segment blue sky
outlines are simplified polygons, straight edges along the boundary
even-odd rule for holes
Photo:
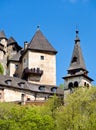
[[[93,85],[94,84],[96,84],[96,0],[0,0],[0,31],[3,30],[5,31],[7,37],[13,36],[18,43],[23,47],[24,40],[29,42],[32,38],[37,29],[37,25],[40,25],[40,29],[49,41],[54,47],[58,52],[56,58],[57,56],[57,85],[58,85],[64,82],[63,81],[62,77],[66,75],[67,73],[66,69],[68,69],[71,58],[74,45],[75,34],[76,26],[78,26],[79,32],[79,36],[81,40],[81,46],[87,70],[89,71],[89,76],[94,79]]]

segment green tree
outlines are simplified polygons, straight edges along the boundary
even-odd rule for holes
[[[1,63],[0,64],[0,74],[4,74],[4,69]]]
[[[62,89],[64,89],[64,84],[60,84],[59,87]]]
[[[29,106],[21,106],[10,103],[0,103],[0,130],[53,130],[54,128],[54,122],[53,118],[49,115],[47,114],[43,114],[42,116],[41,109],[43,107]]]
[[[62,108],[57,114],[57,130],[96,130],[96,88],[86,89],[88,88],[83,88],[76,90],[74,93],[69,95],[65,100],[65,106],[63,107]]]

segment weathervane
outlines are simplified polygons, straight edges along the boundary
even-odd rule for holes
[[[79,31],[78,30],[78,26],[76,24],[76,37],[78,35]]]
[[[37,25],[37,30],[41,29],[40,28],[40,25]]]

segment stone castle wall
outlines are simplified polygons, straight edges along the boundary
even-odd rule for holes
[[[42,94],[37,94],[35,98],[35,93],[34,92],[30,92],[22,90],[23,91],[15,89],[11,89],[5,88],[4,90],[0,90],[0,102],[12,102],[17,101],[18,102],[22,102],[22,100],[24,100],[25,102],[28,101],[37,101],[35,100],[40,101],[41,101],[45,100],[46,94],[45,96]],[[24,99],[23,99],[22,99],[22,95],[24,95]]]
[[[45,84],[56,85],[56,59],[55,55],[51,54],[41,53],[37,52],[33,52],[29,51],[28,54],[29,62],[28,60],[28,65],[29,69],[34,68],[40,68],[40,70],[43,70],[43,75],[41,77],[40,82],[35,82],[41,84]],[[43,57],[45,59],[42,59],[42,55]]]

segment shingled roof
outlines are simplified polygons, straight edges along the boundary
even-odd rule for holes
[[[41,86],[45,86],[45,91],[43,92],[38,88],[42,85],[38,84],[36,84],[30,83],[26,81],[19,78],[7,76],[8,75],[1,75],[0,73],[0,88],[2,89],[6,88],[10,89],[13,88],[22,90],[34,92],[46,94],[46,93],[53,94],[55,93],[52,91],[52,88],[55,88],[53,87],[57,88],[56,93],[58,95],[59,95],[63,96],[64,94],[63,89],[58,88],[57,86],[47,85],[43,85]],[[22,82],[24,84],[22,88],[20,85]],[[9,84],[7,84],[7,80],[8,81],[12,82]]]
[[[17,43],[15,39],[11,36],[8,40],[8,45],[13,43]]]
[[[14,44],[18,47],[19,51],[21,48],[21,46],[19,46],[16,40],[11,36],[8,40],[7,46]]]
[[[68,70],[81,69],[86,70],[86,68],[83,57],[82,52],[80,45],[80,40],[77,34],[79,33],[77,32],[76,31],[76,36],[74,48],[71,60],[70,65]]]
[[[41,29],[37,30],[31,41],[28,46],[28,49],[39,51],[43,51],[55,53],[56,55],[57,52],[52,46],[42,33],[40,30]]]
[[[0,39],[4,38],[5,39],[6,39],[6,35],[5,35],[4,31],[1,31],[0,34]]]

